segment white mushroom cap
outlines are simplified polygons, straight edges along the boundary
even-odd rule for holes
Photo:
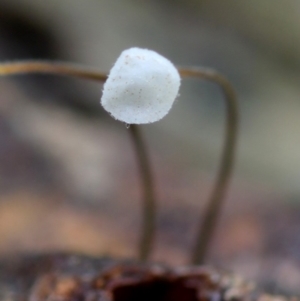
[[[174,65],[166,58],[151,50],[136,48],[132,48],[123,51],[110,71],[108,78],[104,85],[101,103],[105,110],[109,112],[115,119],[122,121],[128,124],[140,124],[151,123],[159,120],[165,116],[169,111],[176,97],[177,97],[180,84],[180,77],[178,72]]]

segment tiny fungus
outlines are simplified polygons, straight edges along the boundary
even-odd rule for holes
[[[122,52],[112,68],[104,85],[101,103],[106,111],[107,111],[116,119],[124,122],[128,124],[145,124],[155,122],[161,119],[169,112],[178,93],[180,82],[180,76],[177,69],[170,61],[159,54],[151,50],[138,48],[131,48]]]
[[[210,242],[215,229],[232,172],[236,145],[238,122],[238,107],[235,93],[229,81],[219,73],[211,69],[190,67],[184,68],[177,68],[167,59],[153,51],[139,48],[132,48],[122,52],[110,72],[109,76],[96,70],[73,64],[58,62],[36,61],[25,61],[0,63],[0,76],[6,76],[20,74],[37,73],[65,75],[101,82],[105,82],[101,102],[104,108],[116,119],[132,125],[129,129],[137,157],[143,186],[143,220],[139,248],[139,258],[147,261],[152,250],[155,231],[156,209],[156,201],[153,177],[146,147],[141,133],[137,124],[151,123],[159,120],[167,114],[178,94],[180,83],[180,78],[193,77],[213,82],[219,85],[225,97],[226,107],[226,120],[224,145],[222,151],[220,165],[208,204],[200,224],[191,258],[193,264],[203,263],[206,258]]]

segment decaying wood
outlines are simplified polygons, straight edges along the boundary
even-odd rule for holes
[[[87,256],[62,254],[50,254],[48,255],[33,255],[8,260],[0,264],[0,300],[7,301],[106,301],[136,301],[140,300],[175,301],[249,301],[253,300],[262,301],[282,301],[287,299],[283,297],[276,297],[260,294],[255,291],[253,284],[247,282],[235,275],[208,267],[200,267],[190,266],[171,268],[164,265],[151,263],[145,264],[128,260],[118,260],[106,257],[95,258]]]

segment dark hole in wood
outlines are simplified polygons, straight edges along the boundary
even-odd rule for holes
[[[134,284],[124,285],[118,286],[113,289],[113,301],[199,301],[198,294],[196,289],[192,287],[188,287],[184,280],[176,280],[158,279],[154,279],[150,281],[146,281]]]

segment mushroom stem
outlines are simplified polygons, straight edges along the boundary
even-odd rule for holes
[[[211,193],[203,219],[200,224],[196,238],[195,244],[191,258],[191,264],[203,264],[206,259],[210,243],[212,239],[221,211],[221,210],[232,173],[236,147],[238,126],[238,104],[235,92],[229,81],[220,74],[213,70],[204,68],[179,68],[179,72],[182,77],[194,77],[214,82],[220,86],[225,97],[226,107],[226,123],[224,144],[222,152],[219,170]]]
[[[129,128],[136,154],[137,159],[139,163],[140,176],[143,189],[143,194],[144,204],[142,210],[142,214],[143,218],[142,223],[142,227],[139,248],[139,258],[141,261],[145,261],[148,259],[153,247],[153,243],[155,234],[156,206],[156,201],[154,185],[153,181],[154,177],[153,177],[151,169],[151,165],[149,159],[146,146],[143,139],[142,133],[139,126],[132,124]]]

